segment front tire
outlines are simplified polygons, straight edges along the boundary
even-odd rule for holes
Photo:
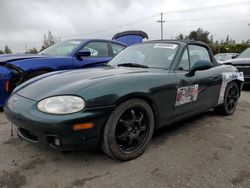
[[[127,161],[136,158],[142,154],[146,148],[150,141],[152,137],[154,129],[154,115],[152,110],[149,104],[143,100],[139,99],[131,99],[120,104],[112,113],[108,119],[105,126],[103,134],[102,146],[102,150],[109,156],[115,159],[123,161]]]
[[[239,87],[237,83],[233,81],[233,82],[228,83],[228,84],[225,91],[224,98],[224,103],[219,106],[214,108],[215,112],[221,115],[232,115],[234,112],[237,106],[239,97],[240,95],[240,91]]]

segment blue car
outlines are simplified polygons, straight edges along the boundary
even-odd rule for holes
[[[107,62],[111,60],[113,56],[114,56],[124,49],[127,45],[123,43],[114,41],[104,40],[90,40],[77,39],[73,40],[69,40],[61,42],[50,47],[46,49],[37,55],[28,55],[24,54],[20,55],[0,55],[0,107],[2,107],[6,99],[16,86],[33,77],[46,73],[53,71],[71,69],[76,69],[88,67],[93,67],[102,65]]]
[[[28,80],[36,76],[53,71],[86,68],[100,66],[109,61],[116,55],[125,48],[129,45],[136,43],[141,42],[143,38],[147,38],[147,36],[144,32],[138,31],[127,31],[114,35],[113,40],[91,39],[77,39],[64,41],[54,45],[48,48],[41,52],[37,55],[29,55],[25,54],[17,55],[0,55],[0,107],[3,107],[4,103],[15,87]]]

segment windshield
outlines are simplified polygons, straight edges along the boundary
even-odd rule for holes
[[[40,52],[40,54],[46,55],[57,56],[67,56],[76,48],[77,48],[82,41],[80,40],[67,40],[69,41],[64,41],[56,44]]]
[[[250,48],[247,49],[241,53],[238,57],[239,58],[250,58]]]
[[[173,43],[146,43],[142,44],[136,45],[126,48],[110,61],[108,65],[112,66],[127,65],[144,68],[146,67],[153,68],[162,68],[166,69],[169,68],[176,54],[178,49],[178,45]],[[143,66],[138,66],[141,65]]]

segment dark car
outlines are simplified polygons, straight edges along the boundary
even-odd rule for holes
[[[236,58],[239,54],[237,53],[219,53],[214,56],[217,61],[217,62],[222,63],[223,63],[229,60]]]
[[[102,40],[90,39],[86,40],[82,39],[75,39],[61,42],[50,47],[41,52],[40,54],[36,55],[18,54],[20,55],[0,55],[0,107],[3,107],[4,102],[16,86],[33,77],[46,73],[59,70],[72,69],[76,69],[90,67],[100,66],[109,61],[117,54],[124,49],[127,45],[119,42],[107,40]]]
[[[250,84],[250,48],[248,48],[240,54],[237,58],[230,60],[229,60],[224,64],[227,64],[237,67],[240,72],[241,70],[244,74],[244,78],[245,80],[244,84]]]
[[[68,71],[55,72],[39,76],[24,83],[15,89],[4,108],[7,118],[17,126],[19,136],[31,142],[44,144],[63,151],[82,149],[92,149],[100,146],[106,154],[116,159],[126,161],[137,157],[142,154],[150,141],[154,130],[206,111],[213,107],[218,114],[230,115],[235,111],[243,82],[243,76],[234,66],[217,64],[208,46],[202,42],[188,41],[165,40],[161,41],[151,41],[129,47],[125,49],[109,62],[106,67]]]

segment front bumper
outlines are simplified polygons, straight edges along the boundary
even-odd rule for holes
[[[10,97],[5,106],[4,109],[5,114],[8,119],[17,126],[20,136],[26,140],[34,143],[38,143],[56,148],[60,150],[66,151],[83,150],[96,148],[98,146],[104,125],[109,115],[112,111],[114,107],[105,107],[101,108],[85,109],[84,111],[72,114],[66,115],[52,115],[44,113],[39,111],[36,106],[37,102],[26,98],[16,94],[15,94]],[[94,123],[94,128],[78,131],[74,131],[72,127],[76,124],[82,123],[90,122]]]
[[[245,66],[247,65],[241,66],[237,66],[239,65],[236,66],[239,72],[243,72],[244,76],[244,84],[250,84],[250,66]]]

